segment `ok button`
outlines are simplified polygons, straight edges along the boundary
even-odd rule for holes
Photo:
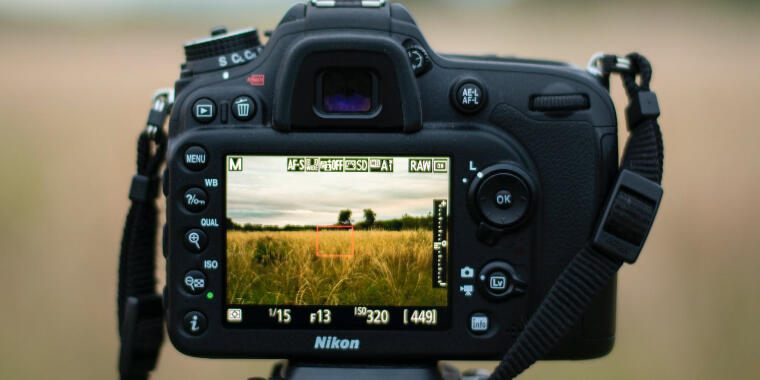
[[[495,201],[497,207],[504,209],[509,208],[512,204],[512,193],[507,190],[499,190],[495,195],[494,201]]]

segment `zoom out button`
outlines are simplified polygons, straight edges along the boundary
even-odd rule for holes
[[[183,278],[183,285],[186,291],[190,293],[195,295],[199,294],[205,290],[207,281],[205,274],[203,272],[196,270],[191,270],[186,273]]]

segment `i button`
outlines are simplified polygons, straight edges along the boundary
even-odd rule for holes
[[[186,332],[193,335],[198,335],[202,333],[206,330],[208,323],[206,318],[204,314],[195,310],[190,312],[186,313],[183,319],[183,326]]]

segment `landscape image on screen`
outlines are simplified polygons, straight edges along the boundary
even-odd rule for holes
[[[324,305],[447,306],[447,269],[449,177],[449,159],[445,157],[420,158],[414,157],[353,157],[227,156],[226,203],[227,252],[226,257],[226,304],[231,305]]]

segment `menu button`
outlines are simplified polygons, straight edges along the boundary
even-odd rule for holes
[[[191,146],[185,151],[184,158],[184,163],[187,168],[194,171],[199,171],[205,168],[207,165],[208,160],[207,153],[202,147],[198,146]]]

